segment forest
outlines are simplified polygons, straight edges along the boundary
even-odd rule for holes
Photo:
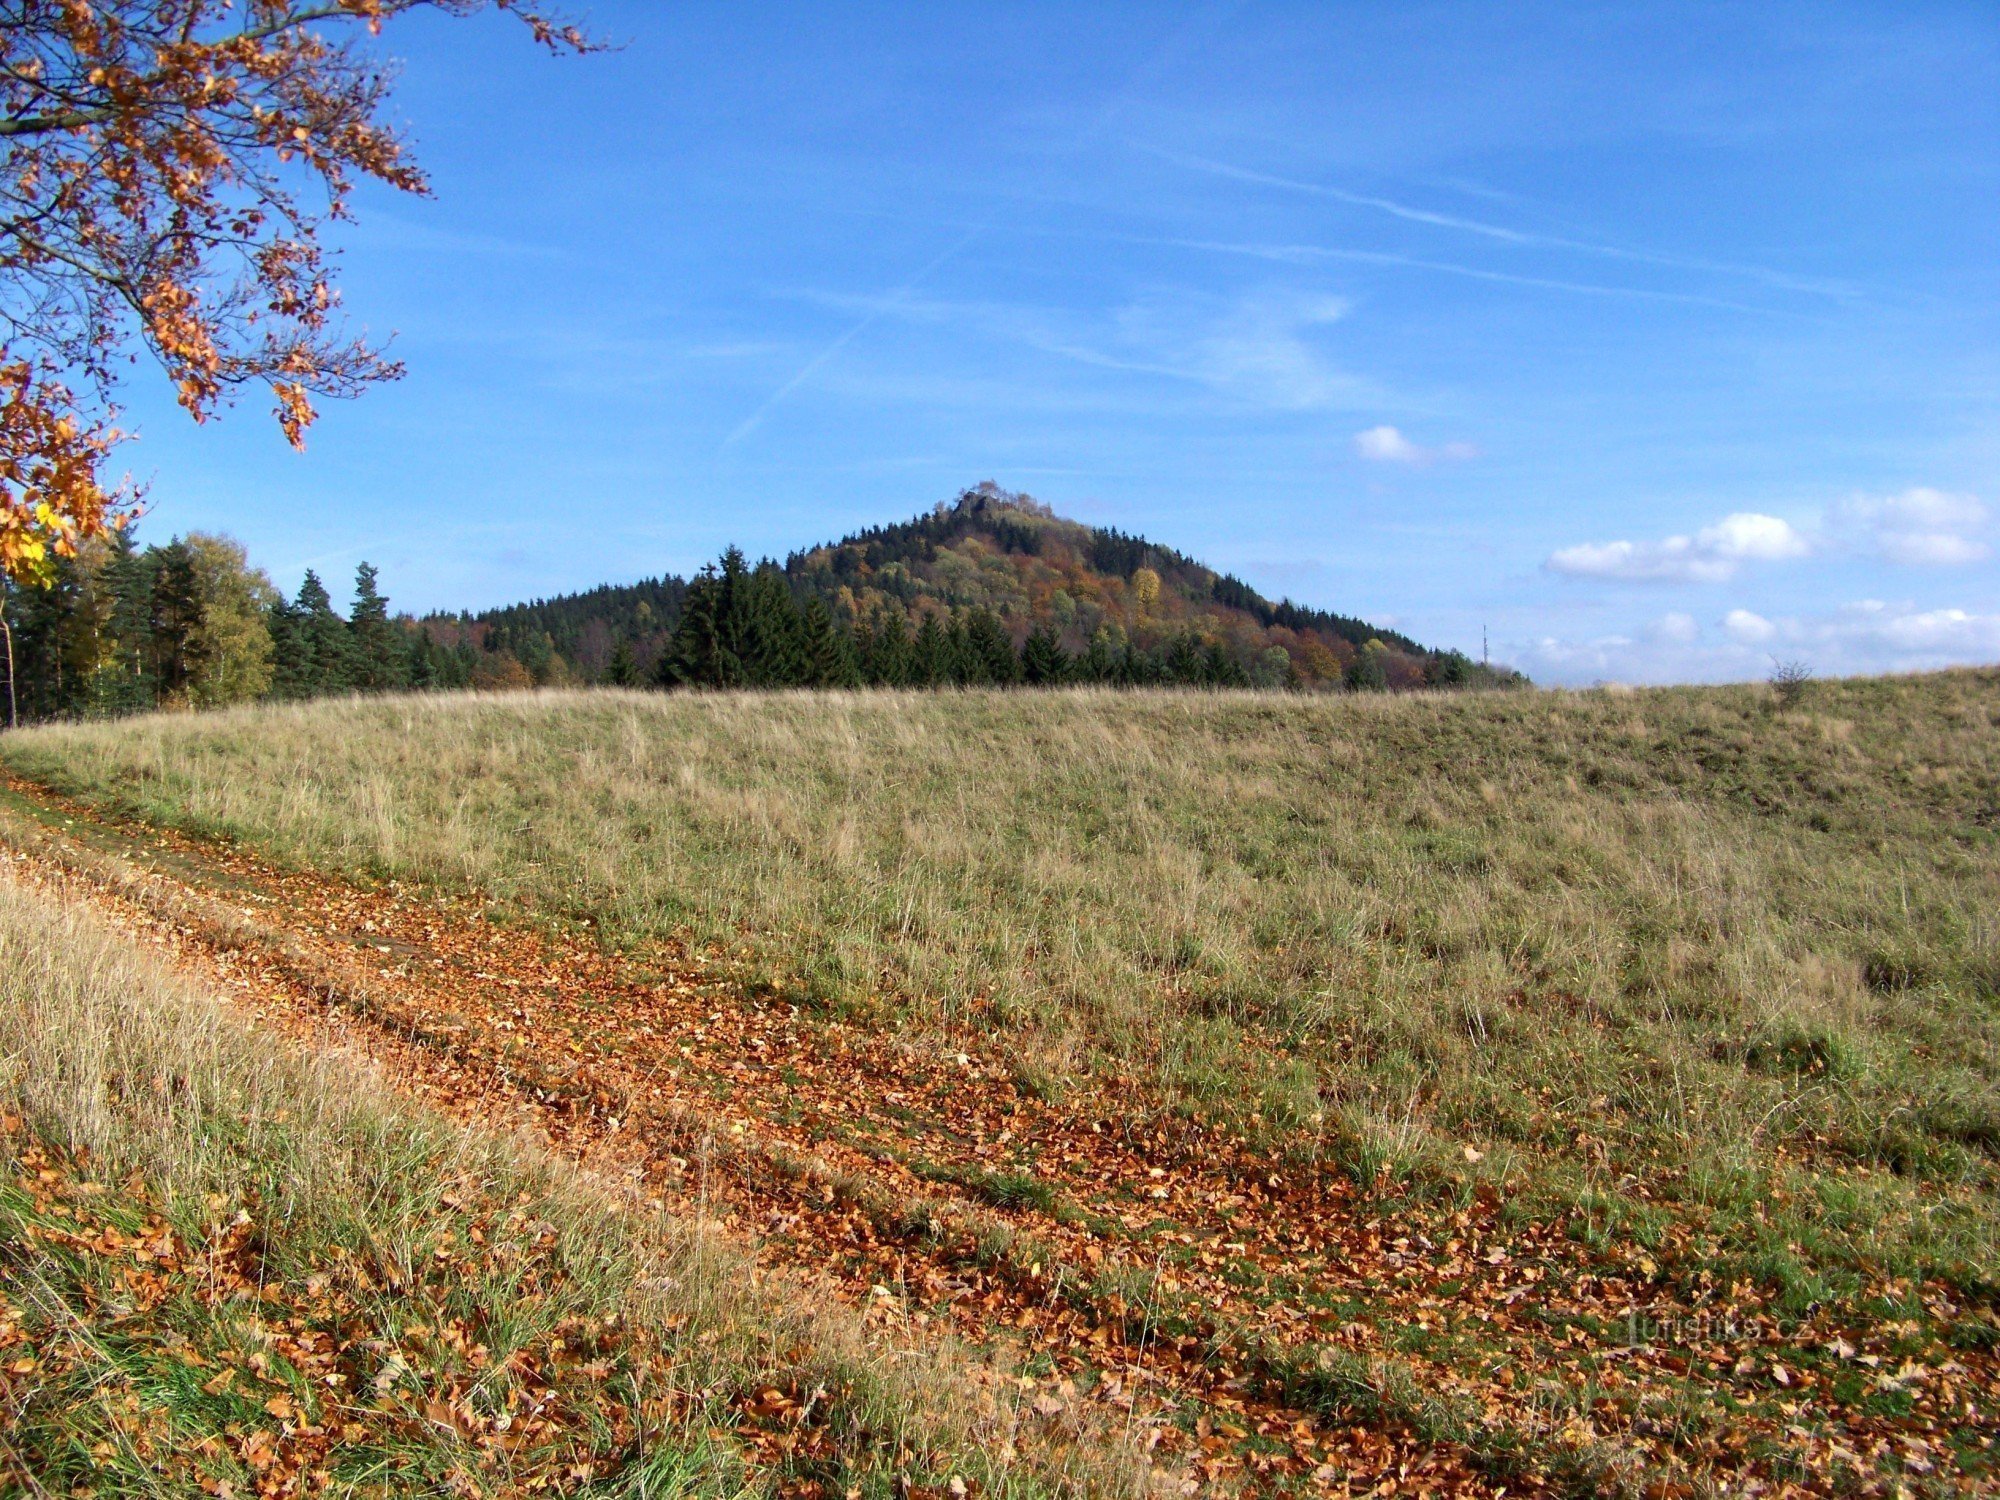
[[[832,545],[753,564],[734,547],[690,581],[671,576],[481,613],[392,614],[375,566],[360,563],[345,610],[312,570],[288,599],[232,538],[198,532],[143,547],[130,524],[57,559],[45,586],[7,582],[0,596],[10,723],[400,690],[503,689],[594,684],[669,688],[814,688],[1101,685],[1366,691],[1506,686],[1520,677],[1362,621],[1263,598],[1247,585],[1142,538],[1063,521],[1028,499],[984,486],[909,522],[858,533]]]

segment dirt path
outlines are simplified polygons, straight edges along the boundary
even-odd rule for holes
[[[1886,1450],[1924,1462],[1944,1424],[2000,1409],[1992,1358],[1923,1375],[1907,1420],[1844,1421],[1785,1402],[1801,1378],[1765,1346],[1798,1344],[1746,1304],[1726,1352],[1633,1345],[1626,1310],[1677,1307],[1653,1258],[1635,1247],[1596,1254],[1553,1225],[1509,1225],[1489,1193],[1460,1208],[1385,1205],[1328,1168],[1285,1163],[1248,1141],[1166,1113],[1138,1080],[1081,1079],[1056,1103],[1025,1092],[991,1032],[901,1037],[737,990],[690,954],[666,947],[617,954],[576,933],[491,921],[477,903],[279,869],[241,850],[112,823],[35,787],[12,781],[2,836],[24,870],[64,868],[115,921],[184,962],[264,1025],[321,1046],[330,1032],[372,1055],[396,1084],[461,1119],[532,1127],[586,1167],[728,1222],[770,1263],[824,1279],[870,1316],[998,1348],[1051,1424],[1107,1409],[1180,1487],[1390,1493],[1593,1493],[1621,1483],[1671,1495],[1700,1481],[1822,1488],[1840,1464],[1865,1473]],[[1690,1383],[1738,1387],[1730,1420],[1704,1418],[1685,1397]]]

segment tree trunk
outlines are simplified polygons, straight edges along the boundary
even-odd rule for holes
[[[8,685],[8,729],[18,728],[17,694],[16,688],[14,647],[10,624],[6,619],[4,598],[0,598],[0,635],[4,635]]]

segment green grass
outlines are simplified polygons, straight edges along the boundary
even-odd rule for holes
[[[0,876],[0,1493],[177,1496],[307,1492],[359,1496],[474,1496],[546,1492],[631,1499],[762,1494],[784,1478],[877,1497],[964,1475],[995,1496],[1120,1492],[1129,1477],[1114,1452],[1028,1450],[1001,1460],[992,1424],[1008,1420],[947,1350],[918,1351],[864,1336],[851,1316],[782,1279],[757,1280],[738,1251],[697,1225],[641,1207],[526,1143],[457,1127],[390,1091],[361,1061],[336,1050],[300,1055],[240,1022],[51,886],[28,889]],[[742,1433],[757,1391],[814,1394],[815,1420],[788,1461],[757,1463]]]
[[[0,758],[21,773],[155,821],[244,839],[289,861],[481,892],[555,920],[588,920],[612,943],[685,935],[802,1000],[915,1025],[974,1024],[1005,1033],[1025,1083],[1053,1098],[1084,1068],[1141,1073],[1165,1107],[1231,1120],[1376,1184],[1451,1194],[1483,1176],[1549,1212],[1576,1211],[1580,1233],[1647,1235],[1675,1223],[1799,1299],[1852,1296],[1880,1275],[1943,1279],[1989,1294],[1997,1276],[1996,1154],[2000,1139],[2000,672],[1816,683],[1794,710],[1762,688],[1348,698],[1142,693],[675,696],[610,693],[364,701],[40,729],[0,740]]]

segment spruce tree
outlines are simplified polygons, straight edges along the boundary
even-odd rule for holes
[[[611,685],[623,687],[636,686],[639,680],[639,671],[631,643],[626,639],[619,639],[606,670],[605,681]]]
[[[353,686],[365,692],[389,691],[407,685],[408,654],[397,627],[389,620],[387,599],[378,590],[378,570],[364,560],[357,569],[355,599],[349,622],[353,651]]]
[[[870,632],[863,664],[864,677],[871,685],[895,688],[910,685],[913,679],[913,666],[910,639],[903,617],[891,614]]]
[[[719,565],[709,564],[687,589],[680,621],[659,664],[659,678],[663,685],[726,688],[746,685],[744,622],[748,570],[741,550],[730,546]]]
[[[803,636],[809,669],[808,680],[811,685],[824,688],[852,688],[860,683],[852,641],[841,629],[823,600],[814,598],[805,605],[801,615]]]
[[[152,672],[151,617],[152,587],[156,558],[138,549],[133,527],[127,526],[117,533],[106,572],[112,600],[110,627],[114,641],[115,663],[108,678],[103,699],[104,711],[111,713],[138,712],[153,707],[157,696]]]
[[[974,656],[964,615],[960,614],[954,616],[944,633],[944,675],[942,680],[952,685],[963,686],[977,679]]]
[[[968,659],[968,681],[1010,686],[1018,680],[1020,663],[1005,629],[996,616],[986,609],[973,609],[966,618],[965,625]]]
[[[304,665],[299,680],[305,684],[305,696],[321,696],[352,691],[355,685],[353,640],[347,624],[333,608],[330,595],[315,573],[308,569],[301,584],[293,609],[300,618]]]
[[[311,696],[311,661],[304,628],[304,615],[290,602],[281,597],[268,606],[266,622],[272,645],[272,678],[270,696],[279,700],[295,700]]]
[[[734,597],[740,609],[746,684],[755,687],[787,687],[805,685],[810,682],[812,669],[802,614],[783,572],[776,563],[768,559],[760,563]]]
[[[1206,659],[1196,639],[1191,633],[1183,632],[1175,637],[1168,647],[1161,665],[1163,679],[1176,685],[1193,686],[1206,682]]]
[[[193,685],[203,665],[202,605],[200,583],[190,548],[178,539],[158,551],[150,602],[149,635],[152,675],[163,703],[187,702]]]
[[[1021,657],[1022,679],[1030,686],[1054,686],[1069,680],[1071,661],[1064,649],[1054,628],[1046,625],[1033,630],[1024,644]]]
[[[913,640],[911,655],[911,676],[914,684],[929,687],[951,684],[956,678],[950,638],[934,615],[926,615]]]
[[[1248,685],[1248,677],[1239,663],[1224,648],[1218,641],[1209,645],[1205,654],[1203,680],[1208,686],[1223,687],[1240,687]]]
[[[1118,680],[1122,665],[1120,653],[1108,631],[1100,628],[1092,636],[1085,653],[1076,664],[1076,673],[1082,680],[1097,683],[1110,683]]]

